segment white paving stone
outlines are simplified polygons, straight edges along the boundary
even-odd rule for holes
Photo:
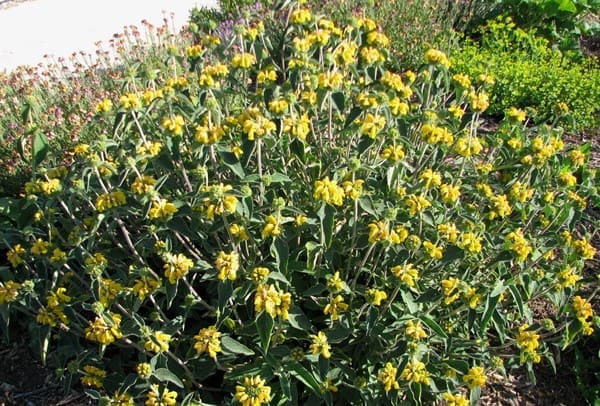
[[[188,22],[190,10],[195,7],[217,7],[217,0],[35,0],[17,4],[12,7],[0,9],[0,71],[13,69],[20,65],[36,65],[49,60],[43,55],[50,55],[54,58],[67,57],[74,52],[84,52],[92,55],[97,49],[96,43],[100,41],[106,46],[115,33],[122,33],[125,27],[133,25],[142,28],[142,19],[156,26],[162,25],[164,18],[169,19],[172,30],[178,30]]]

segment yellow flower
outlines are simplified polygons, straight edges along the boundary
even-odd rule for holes
[[[479,138],[474,136],[464,136],[457,139],[453,149],[461,156],[468,157],[479,154],[482,151],[483,147]]]
[[[268,67],[259,71],[257,77],[257,83],[261,84],[269,82],[275,82],[277,79],[277,73],[273,67]]]
[[[405,203],[408,207],[410,215],[414,215],[422,211],[431,206],[431,203],[424,197],[421,195],[410,194],[412,195],[407,196]]]
[[[327,278],[327,286],[328,290],[332,293],[337,293],[343,290],[344,284],[345,283],[341,280],[339,271],[336,271],[333,275]]]
[[[477,293],[477,292],[476,288],[472,287],[468,287],[465,293],[464,292],[464,297],[466,300],[468,304],[469,308],[474,309],[477,307],[481,299],[481,295]]]
[[[459,87],[466,89],[470,87],[471,85],[471,81],[468,75],[464,74],[457,73],[452,76],[453,81],[457,83]]]
[[[19,292],[18,291],[21,286],[18,282],[10,281],[5,282],[3,286],[0,286],[0,305],[14,301],[17,297]]]
[[[289,107],[289,103],[285,99],[280,97],[281,98],[271,100],[268,105],[268,109],[273,113],[278,115],[283,113],[287,111]]]
[[[523,234],[521,229],[518,229],[510,233],[505,237],[505,241],[508,245],[509,249],[517,254],[520,261],[525,261],[527,257],[531,254],[533,250],[531,246],[525,238]]]
[[[175,135],[182,135],[183,133],[185,123],[184,119],[181,115],[177,115],[172,118],[168,117],[164,117],[162,121],[162,127]]]
[[[203,199],[203,207],[206,211],[206,215],[210,220],[214,220],[214,216],[215,214],[219,216],[225,213],[234,213],[237,209],[238,199],[233,195],[226,192],[232,190],[232,186],[221,183],[220,184],[202,188],[202,192],[207,192],[210,196]]]
[[[586,158],[586,154],[576,148],[569,153],[569,158],[574,165],[575,167],[579,167],[583,165],[584,165]]]
[[[370,46],[366,46],[361,49],[360,54],[361,57],[367,65],[385,61],[385,57],[377,48]]]
[[[256,137],[261,138],[274,132],[277,128],[275,123],[263,116],[257,108],[252,108],[245,114],[240,117],[243,131],[247,136],[248,140],[253,141]]]
[[[354,181],[347,181],[343,182],[342,187],[344,190],[345,196],[353,200],[357,200],[363,193],[363,188],[364,180],[358,179]]]
[[[147,379],[151,376],[152,372],[152,368],[150,364],[148,363],[138,363],[136,366],[136,371],[139,376],[143,379]]]
[[[512,209],[509,203],[506,195],[501,195],[497,196],[491,196],[490,199],[492,203],[491,210],[489,214],[489,219],[492,220],[498,217],[506,217],[512,213]]]
[[[51,244],[51,243],[38,238],[32,245],[31,249],[30,250],[32,255],[44,255],[48,253],[48,249],[50,248]]]
[[[460,186],[454,186],[450,184],[441,184],[440,187],[440,193],[442,198],[442,202],[447,203],[452,203],[458,200],[460,196]]]
[[[464,397],[463,395],[459,394],[454,395],[448,392],[447,392],[442,395],[442,397],[446,403],[446,406],[469,406],[469,400]]]
[[[382,301],[387,299],[387,294],[385,291],[377,289],[372,288],[367,290],[367,301],[371,304],[375,306],[381,306]]]
[[[430,384],[430,375],[428,370],[427,372],[426,365],[422,362],[417,360],[409,361],[407,365],[401,374],[401,378],[410,382],[421,383],[428,385]]]
[[[470,95],[470,106],[473,111],[478,112],[482,112],[486,110],[489,106],[489,97],[487,93],[482,91],[479,93],[472,92]]]
[[[233,237],[241,241],[245,241],[249,240],[249,236],[245,227],[241,225],[234,223],[229,227],[229,231]]]
[[[467,374],[463,376],[463,380],[468,386],[470,390],[472,390],[477,387],[483,387],[485,384],[487,379],[485,375],[483,367],[476,366],[471,368]]]
[[[51,291],[46,298],[48,307],[53,308],[58,307],[64,303],[68,303],[71,301],[71,297],[66,294],[66,288],[62,287],[58,287],[55,291]]]
[[[389,237],[388,226],[384,221],[379,221],[374,223],[370,223],[368,226],[369,229],[368,242],[372,244],[382,241],[386,241]]]
[[[205,145],[215,144],[222,139],[225,134],[225,130],[220,126],[213,124],[208,124],[206,125],[198,125],[195,130],[195,140]]]
[[[443,52],[436,49],[430,49],[426,51],[424,58],[426,63],[433,65],[441,65],[447,68],[451,67],[450,66],[450,62],[446,55]]]
[[[177,397],[177,392],[173,391],[169,391],[168,388],[163,388],[161,393],[159,386],[155,384],[150,386],[150,390],[147,395],[147,398],[145,404],[147,406],[175,406],[177,403],[176,399]]]
[[[110,401],[110,405],[113,406],[134,406],[135,404],[132,396],[126,393],[121,393],[118,391],[116,391]]]
[[[263,239],[270,237],[276,237],[280,235],[282,231],[279,223],[279,219],[272,215],[268,215],[265,219],[265,224],[262,230],[261,234]]]
[[[453,117],[458,120],[460,120],[463,116],[465,112],[464,109],[457,105],[452,105],[448,107],[448,111],[451,115]]]
[[[378,31],[372,31],[367,34],[367,43],[371,45],[377,45],[384,48],[388,47],[390,44],[390,40],[385,34]]]
[[[94,321],[84,331],[86,339],[97,342],[104,345],[108,345],[121,338],[122,336],[120,329],[121,316],[119,314],[108,312],[108,314],[96,317]]]
[[[526,323],[519,327],[519,332],[516,339],[517,345],[521,350],[521,354],[520,358],[522,363],[530,361],[537,363],[541,360],[540,356],[537,352],[539,345],[539,340],[540,336],[534,331],[529,330],[530,325]]]
[[[136,178],[134,182],[132,183],[131,188],[132,192],[139,195],[145,194],[150,192],[154,189],[153,185],[157,182],[152,176],[144,175],[143,176]]]
[[[434,186],[440,186],[442,182],[442,179],[441,174],[432,170],[431,168],[427,168],[419,177],[420,180],[424,181],[424,184],[425,188],[430,188]]]
[[[400,225],[396,225],[389,235],[388,240],[389,241],[393,244],[400,244],[404,242],[408,237],[409,236],[409,232],[404,226]]]
[[[23,256],[26,252],[26,250],[20,245],[22,244],[17,244],[12,247],[11,247],[7,253],[7,259],[15,269],[19,264],[24,263]]]
[[[386,123],[385,117],[379,115],[375,115],[371,113],[367,113],[365,117],[362,121],[360,129],[362,134],[367,136],[373,140],[381,130],[385,127]]]
[[[305,215],[300,214],[298,215],[297,215],[294,221],[295,226],[300,227],[306,223],[308,219]]]
[[[557,274],[558,282],[557,287],[562,288],[573,287],[582,277],[576,274],[573,268],[566,267]]]
[[[436,245],[429,241],[423,241],[423,246],[428,256],[434,259],[441,259],[443,256],[443,248],[440,247]]]
[[[511,107],[507,112],[506,114],[510,121],[517,122],[519,123],[525,121],[526,117],[526,113],[522,110],[515,107]]]
[[[236,386],[235,399],[243,406],[258,406],[269,403],[271,399],[271,388],[266,385],[266,381],[260,377],[260,374],[255,376],[244,378],[244,383]]]
[[[461,249],[469,251],[471,253],[479,253],[482,249],[482,238],[474,234],[475,233],[462,233],[460,237],[461,237],[461,241],[458,245]]]
[[[142,276],[141,278],[136,280],[133,287],[132,286],[132,291],[140,300],[144,300],[147,296],[156,290],[161,285],[161,281],[147,276]]]
[[[527,188],[527,186],[518,181],[512,185],[510,192],[510,196],[515,200],[522,203],[531,200],[535,191],[533,188]]]
[[[389,101],[389,105],[391,113],[395,116],[403,116],[408,114],[410,110],[410,106],[405,102],[401,101],[397,96]]]
[[[237,278],[237,272],[239,268],[239,258],[238,254],[234,251],[227,253],[220,251],[215,262],[215,265],[218,271],[218,279],[222,281],[226,279],[226,278],[233,281]]]
[[[188,57],[193,58],[197,58],[201,55],[204,50],[202,46],[198,44],[194,45],[193,45],[186,47],[186,53]]]
[[[390,271],[399,279],[409,287],[416,287],[416,282],[419,278],[419,274],[417,269],[413,265],[409,263],[404,265],[398,265],[391,268]]]
[[[323,311],[324,315],[331,315],[331,321],[335,321],[339,320],[339,312],[347,311],[348,305],[344,302],[344,298],[340,295],[331,298],[329,303],[325,307]]]
[[[83,369],[86,375],[81,378],[80,380],[82,384],[91,387],[102,388],[103,384],[102,379],[106,377],[106,371],[90,365],[84,365]]]
[[[183,254],[175,254],[167,253],[165,256],[165,263],[163,267],[166,276],[171,284],[175,284],[178,280],[184,277],[194,265],[194,262]]]
[[[120,103],[122,108],[126,110],[133,110],[138,109],[142,107],[142,104],[137,94],[133,93],[127,93],[123,95],[122,95],[119,100]]]
[[[113,106],[112,100],[108,99],[103,99],[96,105],[95,110],[96,113],[106,113],[111,111]]]
[[[249,53],[238,53],[240,54],[235,54],[232,59],[231,64],[232,67],[247,69],[251,67],[252,65],[256,64],[256,58],[253,54]]]
[[[111,192],[100,195],[96,200],[96,208],[98,212],[102,212],[115,207],[121,206],[126,204],[126,195],[120,189],[115,191]]]
[[[331,357],[330,349],[331,349],[330,345],[329,345],[327,337],[325,333],[320,331],[315,335],[310,335],[312,342],[310,346],[311,350],[314,355],[319,354],[323,356],[323,357],[327,359]]]
[[[446,239],[450,242],[455,244],[458,238],[458,230],[455,224],[453,223],[447,222],[449,223],[443,223],[438,225],[437,228],[438,232]]]
[[[412,321],[414,320],[408,320],[405,330],[405,335],[410,338],[414,340],[418,340],[427,337],[427,334],[421,325],[421,320]]]
[[[397,145],[395,146],[388,146],[384,148],[380,155],[382,158],[392,162],[396,162],[404,158],[405,155],[403,147],[401,145]]]
[[[303,141],[305,141],[307,136],[310,132],[310,120],[305,112],[300,117],[292,118],[284,117],[284,125],[283,132],[290,135],[294,136]]]
[[[590,243],[586,238],[582,238],[573,242],[572,245],[578,255],[580,255],[582,259],[593,259],[595,256],[596,250]]]
[[[458,289],[460,282],[461,281],[457,278],[452,277],[448,279],[442,280],[441,284],[444,297],[444,302],[447,306],[457,300],[460,296],[460,292]]]
[[[336,181],[330,181],[328,176],[321,180],[315,181],[313,197],[316,199],[325,201],[327,203],[338,206],[342,205],[345,193],[343,188],[338,185]]]
[[[277,316],[281,316],[281,319],[286,320],[289,318],[289,308],[291,304],[291,294],[288,292],[285,293],[276,289],[273,285],[263,284],[259,284],[254,299],[255,312],[258,313],[263,310],[273,318]]]
[[[42,192],[46,195],[52,195],[52,194],[62,190],[62,187],[59,179],[53,178],[55,179],[50,179],[47,181],[43,181],[39,182],[39,187]]]
[[[217,353],[222,352],[221,344],[220,340],[221,334],[216,328],[215,326],[209,326],[209,327],[201,329],[198,333],[194,338],[195,342],[194,347],[198,355],[200,355],[206,352],[211,358],[216,359]]]
[[[268,268],[262,267],[256,267],[252,270],[251,275],[251,279],[256,282],[265,282],[267,279],[269,272],[270,272]]]
[[[577,318],[583,323],[589,318],[593,317],[594,313],[591,303],[585,299],[578,295],[573,298],[572,302],[572,306]]]
[[[306,23],[311,21],[312,19],[312,15],[309,9],[297,9],[292,12],[290,16],[290,21],[295,24],[306,24]]]
[[[397,368],[393,367],[393,365],[389,362],[387,362],[384,368],[379,371],[378,377],[379,381],[383,382],[385,392],[388,392],[393,389],[397,390],[400,388],[399,384],[396,379],[397,372]]]
[[[144,348],[148,351],[159,353],[165,352],[169,350],[169,344],[172,338],[172,336],[161,331],[155,331],[152,336],[147,340],[146,340],[144,344]]]

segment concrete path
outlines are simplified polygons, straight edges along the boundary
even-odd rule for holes
[[[36,65],[49,60],[43,55],[51,55],[55,58],[69,56],[74,52],[82,51],[92,55],[97,49],[96,43],[101,40],[104,49],[108,49],[108,42],[114,33],[122,33],[125,27],[134,25],[142,29],[142,19],[156,26],[162,25],[164,18],[172,22],[172,30],[178,30],[188,22],[190,10],[195,7],[217,7],[217,0],[34,0],[15,4],[11,7],[6,7],[6,2],[0,12],[0,72],[13,69],[20,65]]]

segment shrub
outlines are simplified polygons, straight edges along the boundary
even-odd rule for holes
[[[579,130],[589,127],[597,127],[600,123],[598,117],[600,102],[600,68],[591,59],[581,63],[573,62],[548,46],[548,41],[536,35],[535,31],[526,31],[517,27],[510,19],[506,20],[501,18],[489,22],[483,30],[480,43],[467,39],[458,52],[453,53],[452,60],[456,72],[463,72],[474,78],[481,74],[488,74],[494,77],[495,83],[491,91],[490,114],[501,115],[509,108],[514,106],[529,110],[533,119],[537,122],[552,122],[557,119],[560,124],[571,130]]]
[[[428,49],[419,72],[394,73],[384,68],[390,44],[371,19],[361,17],[342,27],[293,3],[279,10],[287,15],[284,40],[275,43],[265,36],[268,14],[235,31],[230,43],[208,34],[201,43],[172,53],[155,79],[139,78],[113,103],[102,102],[95,119],[107,134],[73,148],[70,167],[53,167],[49,155],[26,186],[27,197],[1,200],[2,237],[8,263],[1,268],[0,308],[6,332],[9,322],[26,321],[41,352],[58,365],[66,380],[80,379],[89,395],[110,404],[166,404],[202,402],[251,404],[384,403],[390,404],[476,401],[490,373],[552,358],[551,346],[565,347],[594,328],[588,300],[577,293],[584,261],[595,256],[584,229],[574,230],[589,197],[597,197],[593,170],[587,169],[585,148],[564,151],[559,130],[546,126],[525,128],[525,112],[510,109],[497,132],[485,132],[480,127],[488,102],[485,85],[449,73],[446,54]],[[557,309],[553,320],[536,320],[528,304],[542,299]]]
[[[550,41],[563,51],[579,55],[580,48],[579,39],[582,34],[589,35],[600,35],[600,25],[595,17],[600,10],[600,2],[593,0],[503,0],[496,4],[493,10],[488,13],[488,17],[499,13],[506,17],[512,17],[518,26],[526,30],[533,29]]]

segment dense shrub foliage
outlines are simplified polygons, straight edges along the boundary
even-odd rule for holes
[[[526,31],[515,26],[511,19],[500,18],[489,22],[482,30],[482,37],[479,42],[468,40],[462,45],[461,50],[452,54],[452,61],[456,72],[464,72],[474,77],[480,74],[489,74],[494,77],[495,82],[491,90],[491,103],[489,113],[500,114],[507,109],[514,106],[528,110],[536,122],[550,122],[557,119],[560,124],[572,130],[579,130],[600,125],[600,68],[591,60],[578,63],[567,58],[557,51],[550,48],[547,40],[530,30]]]
[[[102,403],[159,405],[211,403],[264,404],[428,404],[440,400],[461,406],[477,400],[490,375],[552,359],[552,351],[593,332],[595,318],[588,299],[581,294],[583,262],[596,256],[586,229],[576,226],[589,198],[598,199],[596,172],[588,168],[586,147],[564,148],[560,128],[524,125],[528,114],[512,105],[495,131],[482,130],[483,113],[488,109],[492,76],[455,73],[444,52],[427,49],[418,70],[396,73],[385,68],[391,42],[368,17],[341,26],[294,3],[276,10],[285,33],[275,41],[265,31],[266,11],[225,35],[203,35],[199,43],[171,51],[153,77],[133,70],[118,97],[104,99],[94,107],[94,123],[106,131],[69,151],[70,162],[48,154],[42,142],[31,147],[36,169],[21,198],[0,199],[1,239],[8,263],[0,268],[0,312],[6,334],[13,323],[26,322],[43,355],[56,364],[67,382],[78,380]],[[555,310],[547,319],[534,319],[530,305],[545,300]]]

